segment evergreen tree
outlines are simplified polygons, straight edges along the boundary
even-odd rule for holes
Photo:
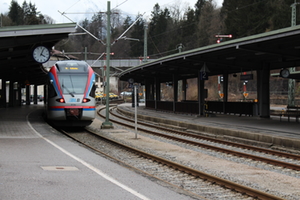
[[[272,0],[274,1],[269,1],[267,2],[269,21],[269,26],[267,30],[274,30],[283,28],[291,26],[291,7],[290,7],[294,2],[294,0]],[[297,18],[299,19],[299,12],[297,12]],[[298,20],[297,20],[298,23],[300,21]],[[297,10],[299,11],[299,7]]]
[[[182,38],[186,40],[185,38],[195,34],[196,32],[196,24],[197,20],[196,18],[195,11],[193,9],[189,8],[185,15],[186,15],[186,19],[181,21],[182,27],[181,25],[182,29],[181,34]]]
[[[128,29],[133,22],[130,16],[127,16],[124,21],[123,25],[123,29],[124,31]]]
[[[23,18],[24,14],[22,9],[18,3],[14,0],[12,0],[10,5],[8,15],[11,20],[12,20],[14,26],[15,25],[22,25],[24,23]]]
[[[198,47],[194,45],[196,45],[196,38],[197,34],[196,29],[197,25],[197,21],[196,17],[195,12],[193,9],[189,9],[186,14],[186,20],[182,21],[182,36],[181,36],[183,41],[182,42],[188,50],[189,49],[195,48]]]
[[[202,7],[202,11],[199,17],[198,29],[197,33],[198,37],[198,45],[201,46],[206,46],[210,44],[210,38],[215,37],[213,36],[217,33],[214,32],[211,32],[212,26],[212,25],[216,25],[211,23],[213,21],[215,9],[211,2],[210,0],[210,2],[206,2],[204,6]]]
[[[112,50],[114,54],[114,56],[116,56],[120,58],[126,58],[130,56],[130,41],[122,38],[117,41],[113,41],[116,43],[112,46]],[[119,25],[115,28],[118,29],[118,33],[120,34],[113,39],[116,39],[128,29],[133,22],[129,16],[127,16],[122,24]],[[132,32],[132,28],[123,36],[124,37],[129,37],[131,32]]]
[[[103,38],[103,28],[104,26],[102,16],[103,14],[101,12],[97,12],[99,13],[93,15],[91,22],[90,24],[89,21],[86,21],[87,24],[86,25],[91,33],[98,38],[104,39]]]
[[[84,34],[86,35],[79,35],[74,37],[74,38],[76,41],[74,45],[74,49],[76,49],[78,51],[84,52],[86,46],[89,50],[90,48],[89,44],[90,45],[93,38],[88,34]],[[89,24],[90,24],[89,20],[85,18],[86,19],[80,22],[80,26],[89,31]],[[83,33],[85,32],[79,26],[76,31],[76,32]]]
[[[35,4],[32,4],[31,1],[28,5],[26,1],[24,1],[22,7],[23,12],[24,16],[24,23],[25,25],[29,25],[40,24],[40,20],[38,16],[40,15],[40,12],[38,12],[36,7]]]
[[[201,15],[202,9],[206,2],[206,0],[198,0],[195,5],[195,15],[196,19],[199,19],[200,15]]]
[[[145,24],[143,20],[138,20],[133,27],[133,28],[131,32],[131,38],[138,39],[141,41],[130,41],[130,54],[128,54],[132,57],[141,57],[143,56],[144,42],[143,44],[144,38],[144,28]]]
[[[268,31],[276,29],[290,26],[291,16],[291,10],[290,5],[295,1],[291,0],[250,0],[246,1],[240,0],[224,0],[223,5],[222,12],[222,16],[226,18],[225,21],[225,25],[228,33],[233,34],[236,38],[243,37]]]
[[[168,31],[170,20],[171,22],[170,14],[167,8],[163,10],[161,10],[159,4],[156,4],[151,14],[152,17],[149,24],[149,51],[148,49],[149,54],[158,54],[161,56],[164,51],[167,51],[168,44],[168,40],[171,38],[166,34],[167,29]]]
[[[1,12],[0,23],[0,27],[7,26],[12,26],[13,24],[13,23],[9,16],[7,15],[9,14],[2,14]]]
[[[8,17],[11,19],[12,23],[7,25],[28,25],[41,24],[45,24],[53,22],[53,20],[51,17],[47,17],[47,21],[44,16],[38,11],[36,6],[30,2],[29,4],[25,1],[23,2],[22,7],[14,0],[12,0],[9,8]]]

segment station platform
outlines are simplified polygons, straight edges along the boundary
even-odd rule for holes
[[[268,119],[264,118],[247,116],[231,115],[218,114],[207,116],[209,117],[184,114],[179,114],[170,112],[158,111],[151,109],[146,109],[144,103],[140,103],[137,110],[138,119],[155,121],[157,123],[161,123],[169,125],[171,127],[175,127],[188,129],[189,131],[200,132],[208,134],[212,134],[216,137],[220,137],[253,144],[265,147],[271,147],[275,149],[288,148],[292,151],[300,151],[300,123],[291,118],[290,123],[284,118],[281,119],[277,116],[272,116]],[[126,114],[130,114],[134,118],[135,110],[131,103],[119,104],[118,109]]]
[[[61,134],[44,122],[42,115],[43,111],[43,105],[39,104],[10,108],[0,108],[0,199],[7,200],[24,200],[28,199],[33,200],[71,199],[75,200],[87,199],[91,200],[108,199],[121,199],[125,200],[146,199],[175,199],[179,200],[192,198],[185,195],[147,178],[125,167],[123,167],[89,150]]]

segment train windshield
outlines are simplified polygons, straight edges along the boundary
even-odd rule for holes
[[[85,91],[87,80],[88,79],[87,75],[77,74],[71,74],[73,75],[65,74],[59,74],[58,77],[63,94],[69,94],[72,96],[74,96],[74,94],[83,94]]]

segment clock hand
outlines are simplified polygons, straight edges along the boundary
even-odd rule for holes
[[[43,51],[46,49],[42,49],[41,53],[39,54],[42,55],[43,55]]]

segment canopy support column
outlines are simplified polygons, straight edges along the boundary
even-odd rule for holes
[[[205,98],[204,83],[205,83],[203,79],[202,81],[200,78],[201,76],[200,72],[201,73],[199,70],[198,75],[198,98],[199,110],[198,114],[201,116],[202,115],[204,115],[204,110]]]
[[[269,85],[270,71],[269,66],[266,66],[266,65],[261,69],[257,70],[257,81],[258,109],[259,114],[261,118],[270,118],[270,92]]]
[[[178,102],[178,78],[176,74],[173,74],[173,97],[174,95],[173,102],[173,112],[176,112],[176,102]]]
[[[161,92],[160,89],[161,91],[160,82],[158,78],[155,78],[155,109],[157,109],[157,102],[161,100]]]

